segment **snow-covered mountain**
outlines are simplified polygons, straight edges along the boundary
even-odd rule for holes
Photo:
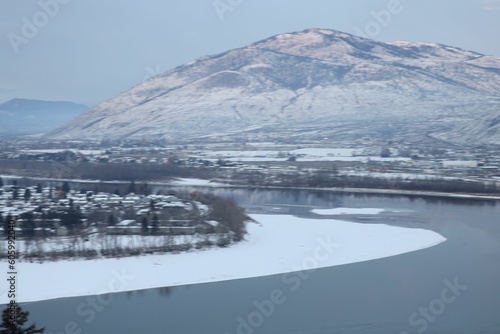
[[[335,136],[348,131],[353,137],[397,131],[426,135],[436,132],[441,139],[454,139],[453,131],[462,131],[460,125],[479,118],[500,116],[500,59],[440,44],[399,42],[383,43],[335,31],[322,29],[309,29],[304,31],[278,35],[248,46],[197,60],[155,77],[99,105],[52,132],[49,136],[56,139],[73,138],[77,139],[160,138],[175,140],[202,138],[258,138],[262,135],[280,137],[303,135],[307,137]],[[484,131],[479,123],[469,131]],[[490,136],[481,136],[481,142],[490,142]],[[498,126],[492,129],[498,135]]]

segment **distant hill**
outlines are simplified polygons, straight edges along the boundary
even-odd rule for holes
[[[8,101],[0,105],[0,135],[22,135],[44,133],[53,130],[89,109],[87,106],[71,102],[61,101],[48,101],[16,98]]]

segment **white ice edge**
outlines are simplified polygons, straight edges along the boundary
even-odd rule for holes
[[[192,178],[177,178],[176,180],[169,182],[170,185],[183,186],[207,186],[211,187],[224,186],[224,184],[216,182],[213,182],[209,180]]]
[[[445,242],[445,238],[432,231],[391,226],[380,224],[362,224],[330,219],[307,219],[284,215],[251,215],[259,224],[249,223],[247,240],[227,248],[216,248],[208,250],[175,254],[154,255],[116,259],[83,260],[52,262],[47,262],[42,264],[17,262],[17,302],[29,302],[59,298],[92,295],[114,292],[203,283],[281,274],[309,268],[311,264],[317,263],[316,269],[383,258],[427,248]],[[9,303],[6,284],[2,284],[0,289],[0,304]],[[7,269],[7,261],[1,260],[0,266]]]
[[[312,212],[316,214],[323,215],[333,215],[352,214],[375,215],[382,213],[386,209],[370,208],[335,208],[333,209],[313,209]]]

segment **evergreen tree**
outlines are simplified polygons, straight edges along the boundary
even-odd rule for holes
[[[13,190],[12,194],[12,198],[15,200],[17,200],[19,196],[18,188],[16,186]]]
[[[76,229],[81,228],[83,222],[82,221],[85,217],[82,213],[79,207],[79,206],[74,207],[72,201],[70,201],[70,205],[68,211],[62,214],[61,214],[60,218],[61,220],[61,224],[67,228],[71,231],[73,231]]]
[[[0,176],[0,187],[3,187],[4,185],[3,180]]]
[[[2,322],[0,325],[0,334],[27,334],[44,333],[46,328],[36,328],[35,323],[25,328],[25,324],[28,320],[29,312],[23,311],[19,305],[16,304],[12,305],[8,305],[2,313]],[[14,311],[14,316],[12,315],[11,311]]]
[[[148,225],[147,218],[145,217],[143,217],[141,223],[141,227],[143,235],[144,234],[148,234]]]
[[[50,219],[48,217],[48,213],[42,212],[41,217],[41,226],[43,229],[43,236],[46,237],[50,235],[50,230],[48,229],[52,227],[52,223]]]
[[[5,234],[6,230],[6,225],[8,224],[5,224],[5,221],[2,214],[1,213],[0,211],[0,227],[1,225],[4,231]]]
[[[49,228],[53,228],[54,226],[54,219],[59,218],[59,215],[53,211],[51,210],[48,211],[48,212],[44,214],[44,219],[43,224],[46,229]],[[45,232],[47,233],[51,233],[50,232],[46,230]]]
[[[116,224],[116,220],[115,216],[111,213],[108,217],[108,226],[114,226]]]
[[[68,192],[69,194],[70,189],[69,185],[67,181],[65,181],[62,186],[62,188],[61,188],[63,192],[67,194]]]
[[[21,217],[23,220],[22,227],[22,231],[25,236],[29,238],[33,237],[36,225],[35,225],[33,212],[30,211],[22,214]]]
[[[383,148],[381,151],[381,156],[382,158],[386,158],[391,156],[391,150],[388,148]]]
[[[2,226],[4,230],[4,235],[6,236],[8,235],[9,225],[9,221],[13,220],[12,219],[12,215],[9,213],[4,220]]]
[[[157,214],[155,213],[152,220],[151,229],[151,233],[153,234],[157,234],[159,227],[159,219]]]
[[[149,187],[147,182],[145,183],[143,183],[142,188],[142,194],[147,195],[145,196],[149,195]]]
[[[136,193],[136,189],[135,182],[133,179],[129,185],[128,192],[129,193]]]
[[[31,197],[31,192],[29,188],[26,188],[24,193],[24,197],[25,201],[28,201]]]
[[[55,211],[49,209],[49,211],[47,213],[47,218],[51,220],[51,221],[60,217],[59,216]]]
[[[36,193],[42,193],[42,187],[41,183],[39,183],[37,184]]]

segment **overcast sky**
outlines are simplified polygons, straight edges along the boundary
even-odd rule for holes
[[[94,105],[130,88],[150,76],[206,55],[214,54],[245,45],[276,34],[312,28],[328,28],[368,37],[381,41],[405,40],[437,42],[500,57],[500,0],[141,0],[33,0],[13,1],[1,0],[0,5],[0,103],[15,97],[54,100],[65,100]],[[379,13],[378,22],[373,13]]]

